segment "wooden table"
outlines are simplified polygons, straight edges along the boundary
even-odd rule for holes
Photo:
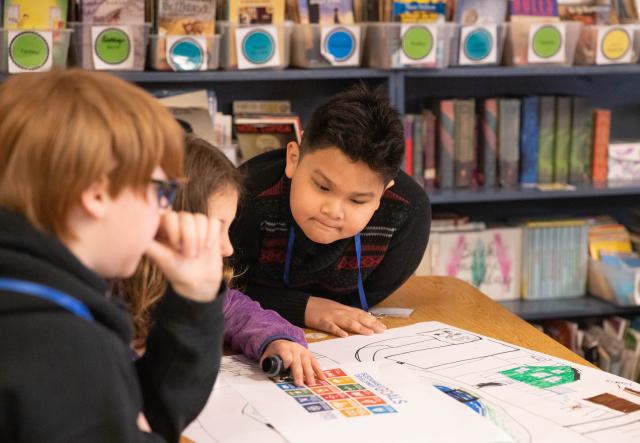
[[[383,318],[382,322],[389,328],[404,326],[426,321],[438,321],[500,340],[584,365],[592,366],[590,363],[524,321],[470,285],[452,277],[413,277],[388,298],[377,306],[413,308],[414,312],[408,319]],[[180,443],[190,443],[190,440],[183,437]]]

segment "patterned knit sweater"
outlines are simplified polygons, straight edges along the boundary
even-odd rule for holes
[[[310,296],[321,296],[347,305],[360,307],[357,285],[358,268],[353,237],[325,245],[316,243],[307,238],[292,218],[289,202],[291,181],[284,175],[285,150],[276,150],[255,157],[243,165],[247,176],[247,189],[231,231],[232,241],[235,247],[234,268],[240,274],[239,284],[249,296],[260,302],[263,308],[275,310],[292,323],[303,327],[307,301]],[[428,240],[431,216],[428,198],[423,188],[401,171],[395,179],[395,185],[384,193],[380,206],[361,233],[362,252],[361,269],[368,305],[373,306],[395,291],[415,270],[423,256]],[[289,287],[285,287],[283,276],[289,231],[292,224],[295,231],[295,242],[291,262]]]

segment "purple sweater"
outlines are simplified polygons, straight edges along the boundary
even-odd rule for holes
[[[266,347],[274,340],[283,339],[293,341],[307,347],[307,343],[302,329],[293,325],[272,310],[264,310],[259,303],[253,300],[243,293],[235,289],[228,289],[223,302],[224,328],[224,343],[234,351],[240,351],[249,358],[259,360]]]

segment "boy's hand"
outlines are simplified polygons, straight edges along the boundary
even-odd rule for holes
[[[308,301],[305,313],[305,326],[327,332],[340,337],[347,337],[349,332],[365,335],[371,335],[374,333],[381,333],[386,330],[386,326],[373,316],[366,312],[358,308],[350,307],[328,299],[311,296]]]
[[[195,214],[169,211],[162,216],[156,239],[152,243],[146,251],[147,256],[157,264],[177,293],[186,298],[200,302],[207,302],[213,300],[217,295],[223,276],[223,265],[220,249],[220,223],[218,219],[210,218],[202,214]]]
[[[316,359],[308,349],[298,343],[287,340],[273,340],[267,347],[261,357],[260,364],[266,357],[278,354],[282,359],[285,367],[289,369],[296,385],[301,386],[306,382],[308,384],[314,384],[316,378],[321,379],[325,378]]]

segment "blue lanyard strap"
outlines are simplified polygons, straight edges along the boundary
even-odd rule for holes
[[[361,269],[361,245],[360,232],[354,236],[356,254],[358,269],[358,280],[357,282],[359,295],[361,306],[364,311],[368,311],[368,305],[365,294],[363,284]]]
[[[36,297],[50,301],[56,304],[77,316],[89,321],[95,320],[88,308],[81,301],[66,294],[44,285],[22,280],[6,278],[0,278],[0,290],[4,290]]]
[[[361,269],[361,241],[359,233],[354,236],[355,247],[358,269],[358,275],[357,284],[361,307],[365,311],[369,310],[363,285]],[[292,224],[290,228],[284,267],[283,280],[286,287],[289,287],[290,281],[290,271],[293,251],[293,247],[295,242],[295,234],[293,226]]]

